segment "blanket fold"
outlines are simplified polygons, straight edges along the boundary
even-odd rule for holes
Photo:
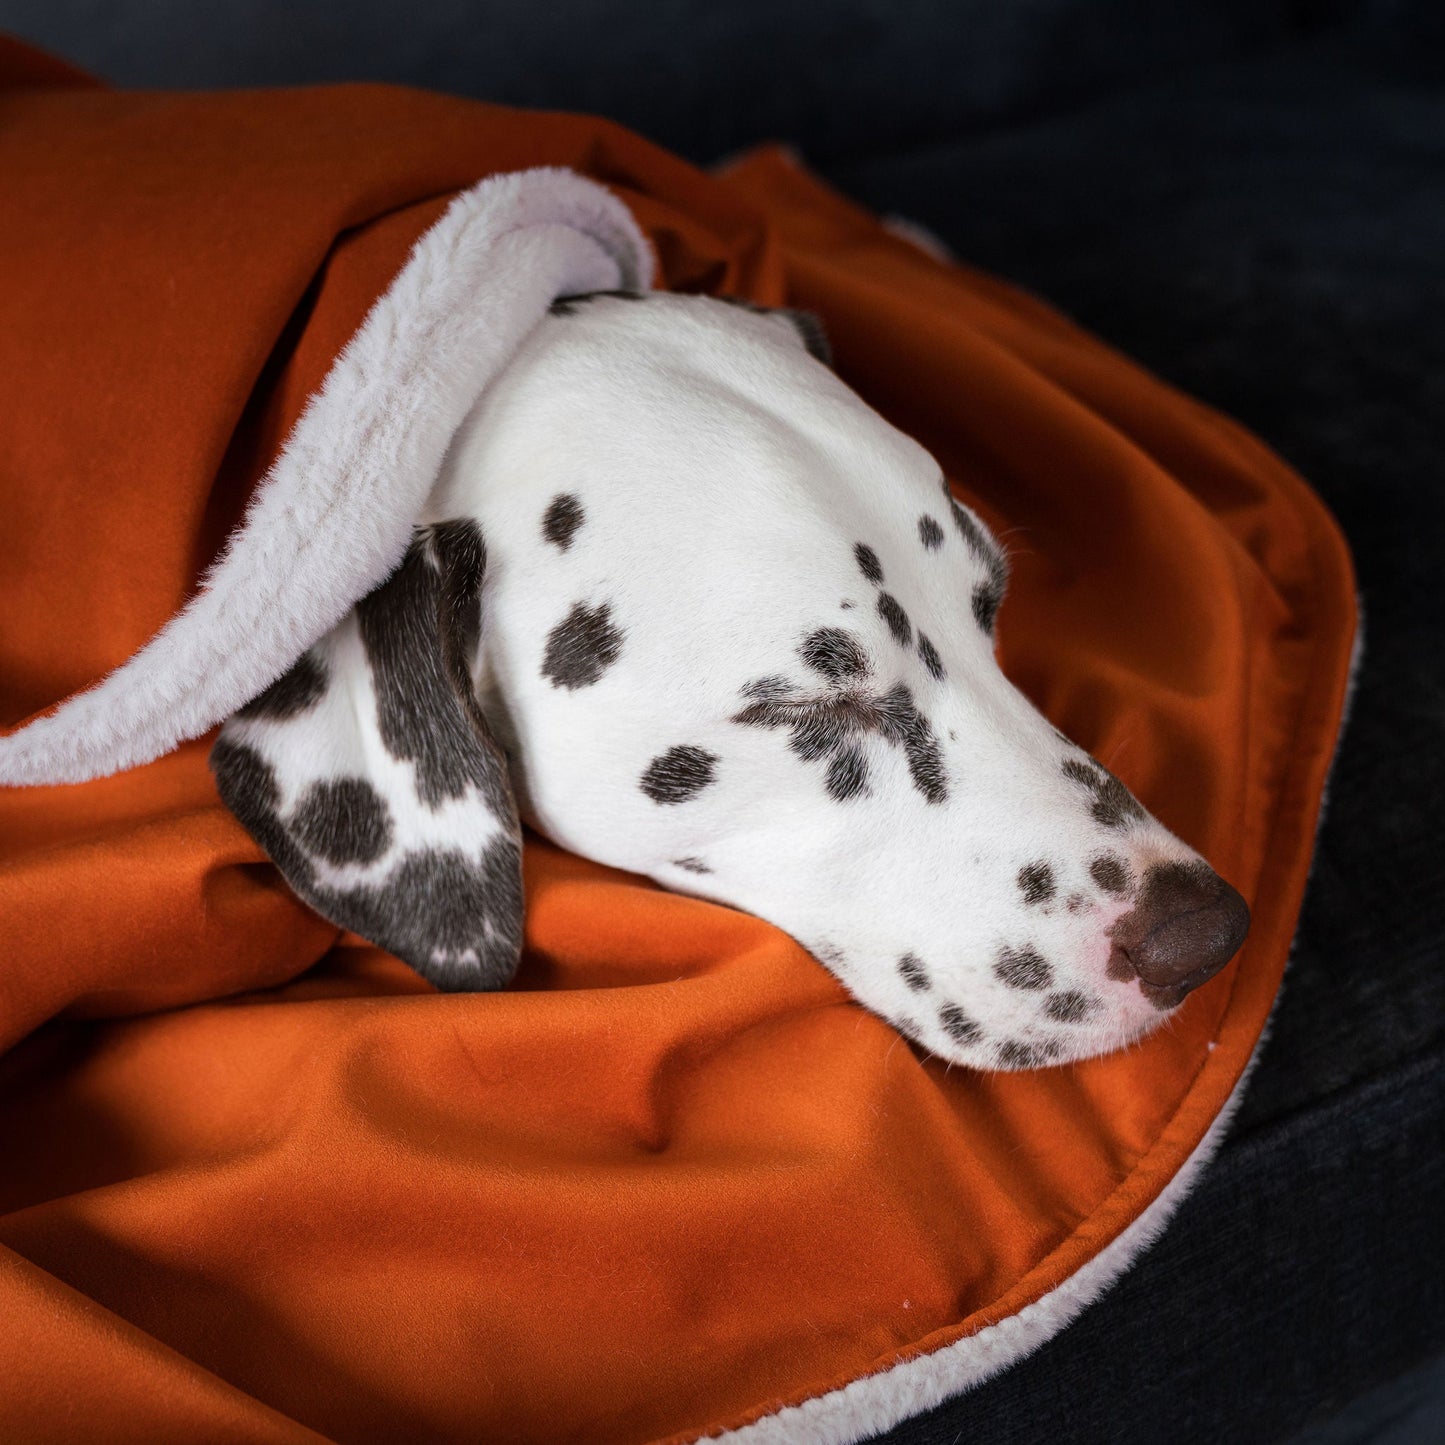
[[[400,563],[450,440],[474,403],[558,295],[650,284],[652,260],[630,213],[605,190],[564,169],[541,167],[485,179],[459,196],[423,236],[311,398],[199,593],[143,650],[97,686],[0,742],[0,784],[80,782],[144,762],[216,726],[275,681]]]
[[[0,419],[0,757],[19,758],[24,725],[113,672],[183,610],[266,477],[283,474],[309,401],[383,293],[469,190],[533,168],[566,168],[608,189],[603,244],[565,238],[542,275],[511,293],[523,318],[557,285],[646,284],[649,250],[662,286],[804,307],[823,317],[842,378],[927,447],[1012,547],[1015,579],[999,621],[1003,667],[1043,710],[1244,892],[1255,923],[1239,959],[1191,996],[1173,1027],[1118,1056],[1008,1076],[945,1069],[856,1005],[797,944],[767,924],[528,841],[526,952],[516,986],[496,996],[449,996],[305,910],[214,796],[202,738],[119,774],[65,787],[0,788],[0,1420],[13,1440],[342,1441],[860,1439],[1006,1363],[1058,1329],[1134,1257],[1208,1155],[1262,1030],[1284,969],[1340,718],[1354,632],[1353,576],[1340,533],[1306,485],[1258,442],[1006,285],[929,255],[834,193],[775,148],[707,176],[604,120],[522,112],[380,86],[196,96],[112,93],[0,48],[0,366],[10,380]],[[202,708],[179,723],[137,708],[159,748],[214,721]],[[226,644],[303,636],[261,609]],[[355,566],[385,571],[394,530]]]

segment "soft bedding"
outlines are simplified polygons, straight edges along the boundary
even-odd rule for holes
[[[777,147],[706,175],[604,120],[505,109],[381,86],[192,96],[109,92],[16,48],[0,56],[0,160],[9,223],[0,230],[0,723],[15,728],[121,665],[183,606],[326,372],[453,194],[487,176],[537,165],[565,165],[608,184],[651,238],[663,286],[807,308],[823,317],[843,379],[929,450],[1010,546],[1015,577],[999,623],[1003,667],[1033,700],[1243,892],[1255,920],[1242,954],[1141,1046],[1084,1064],[1005,1075],[945,1068],[858,1007],[798,944],[767,924],[527,840],[525,953],[518,982],[502,994],[450,996],[306,910],[215,796],[203,738],[145,766],[77,786],[0,790],[0,1349],[0,1413],[9,1439],[272,1441],[859,1439],[1003,1366],[1062,1327],[1148,1243],[1215,1144],[1266,1022],[1285,965],[1345,696],[1355,625],[1350,559],[1332,519],[1300,479],[1238,426],[1161,384],[1026,295],[938,256],[829,191]]]

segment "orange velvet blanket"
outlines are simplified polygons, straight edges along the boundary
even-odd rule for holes
[[[903,241],[771,149],[710,177],[609,123],[373,87],[204,95],[112,94],[16,48],[0,57],[0,724],[13,727],[126,660],[182,605],[337,352],[455,190],[502,169],[564,164],[609,183],[650,231],[667,286],[804,306],[824,317],[843,379],[930,450],[1011,545],[1016,577],[1000,623],[1004,667],[1041,708],[1246,895],[1255,925],[1240,958],[1190,998],[1176,1024],[1123,1055],[1006,1076],[945,1069],[852,1003],[824,969],[772,926],[528,841],[526,957],[516,986],[499,995],[438,996],[405,967],[308,913],[214,796],[203,741],[130,773],[76,787],[0,791],[0,1230],[0,1432],[7,1441],[677,1441],[744,1424],[1007,1321],[1072,1278],[1155,1202],[1215,1121],[1251,1056],[1284,970],[1343,702],[1354,624],[1351,566],[1339,532],[1305,484],[1241,429],[1148,376],[1032,299]]]

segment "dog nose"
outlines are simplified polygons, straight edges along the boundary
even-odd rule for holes
[[[1177,863],[1157,864],[1146,871],[1135,907],[1119,919],[1111,933],[1116,947],[1122,950],[1150,1000],[1164,1007],[1174,1007],[1186,994],[1218,973],[1236,953],[1248,932],[1250,912],[1241,895],[1203,862]]]

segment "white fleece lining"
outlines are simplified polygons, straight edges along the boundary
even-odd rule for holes
[[[210,729],[267,688],[400,562],[452,437],[483,391],[560,294],[651,285],[654,264],[646,240],[626,206],[596,183],[562,168],[540,168],[490,177],[459,195],[438,222],[425,233],[312,398],[199,594],[142,650],[100,683],[0,742],[0,784],[81,782],[145,762]]]
[[[836,1390],[783,1409],[743,1427],[700,1438],[725,1441],[732,1445],[852,1445],[936,1406],[1003,1371],[1050,1340],[1109,1288],[1162,1232],[1223,1139],[1269,1032],[1266,1025],[1237,1084],[1200,1142],[1157,1197],[1118,1237],[1049,1293],[1012,1315],[942,1348],[856,1380]]]

